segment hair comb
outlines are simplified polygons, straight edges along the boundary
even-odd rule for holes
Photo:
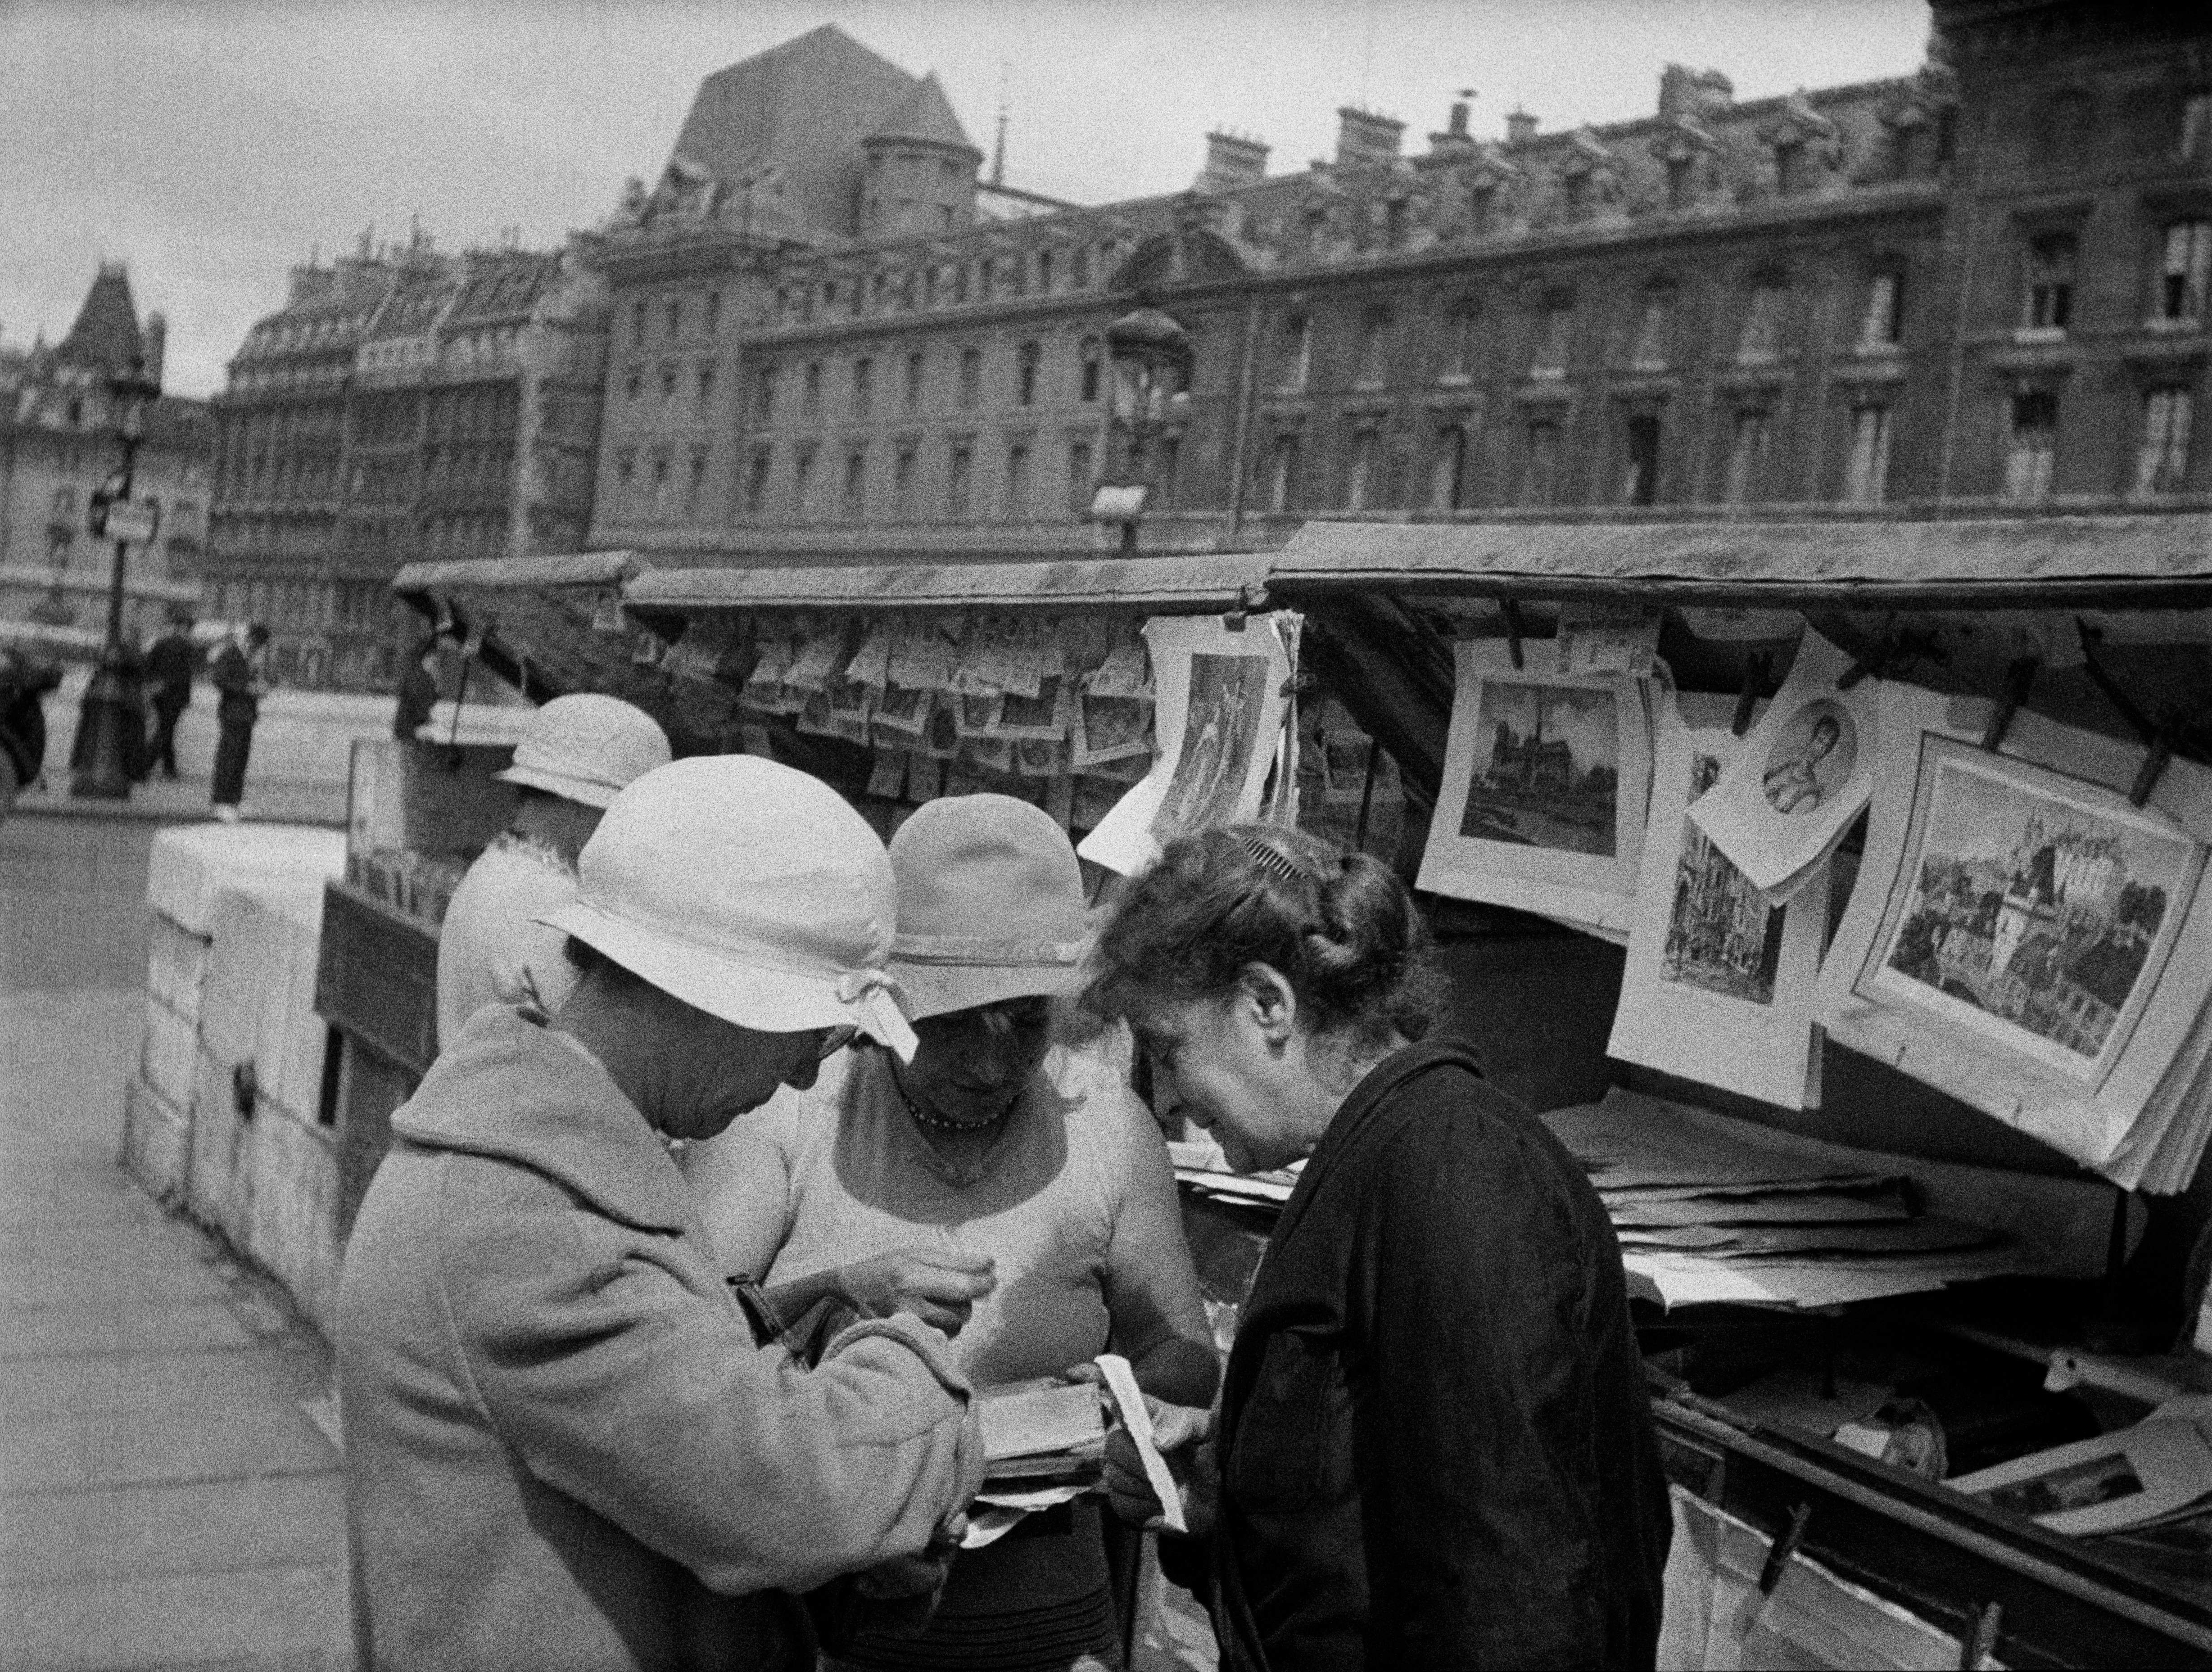
[[[1255,862],[1283,881],[1293,883],[1311,879],[1311,873],[1291,856],[1271,842],[1255,834],[1247,831],[1238,833],[1237,839],[1240,846]]]

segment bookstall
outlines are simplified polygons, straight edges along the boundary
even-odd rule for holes
[[[1287,818],[1392,859],[1425,891],[1464,1032],[1589,1167],[1621,1235],[1678,1503],[1666,1655],[1681,1664],[2208,1663],[2212,1658],[2212,1365],[2197,1322],[2203,1285],[2212,963],[2212,517],[2119,514],[2007,519],[1310,524],[1280,553],[1039,562],[860,562],[638,571],[622,556],[416,567],[398,585],[532,695],[608,690],[656,713],[678,750],[768,752],[836,783],[884,831],[931,796],[988,787],[1033,799],[1068,827],[1097,876],[1138,868],[1175,828],[1218,818]],[[1201,1146],[1177,1146],[1188,1228],[1224,1342],[1288,1180],[1227,1176]],[[325,931],[326,1014],[408,1069],[405,1030],[340,990]],[[358,883],[334,890],[364,911],[398,912]]]

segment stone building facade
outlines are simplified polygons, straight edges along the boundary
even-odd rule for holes
[[[216,403],[221,436],[208,581],[210,605],[222,614],[268,622],[278,678],[299,685],[364,689],[388,684],[411,625],[389,597],[389,580],[403,563],[418,559],[577,550],[587,532],[594,450],[604,375],[605,309],[601,282],[570,251],[439,252],[419,236],[406,245],[295,270],[288,304],[251,331]]]
[[[780,86],[819,60],[880,59],[828,29],[711,77],[659,183],[630,192],[599,243],[615,320],[592,544],[712,559],[817,550],[933,553],[1091,550],[1112,537],[1081,518],[1096,481],[1124,464],[1105,326],[1146,292],[1192,332],[1188,386],[1168,396],[1150,456],[1146,549],[1200,550],[1272,544],[1310,516],[1534,518],[1814,508],[1822,514],[1899,514],[1975,505],[2200,503],[2212,497],[2212,457],[2194,415],[2204,398],[2212,27],[2174,9],[2036,0],[1938,0],[1929,60],[1893,79],[1739,103],[1722,73],[1667,66],[1649,116],[1553,134],[1521,112],[1479,137],[1461,106],[1414,151],[1398,121],[1346,107],[1334,159],[1273,175],[1256,140],[1213,134],[1194,187],[1176,195],[1002,217],[966,191],[978,154],[930,82],[876,76],[884,108],[724,147],[744,166],[720,173],[698,162],[710,88]],[[831,148],[854,195],[820,200],[788,188],[781,145]]]
[[[19,354],[0,350],[0,620],[32,621],[102,633],[112,579],[112,543],[89,532],[88,513],[94,494],[121,465],[122,446],[110,380],[136,365],[159,382],[166,327],[159,312],[138,318],[125,266],[103,264],[69,333],[57,344],[37,344]],[[195,605],[207,528],[214,430],[204,403],[164,395],[143,410],[134,468],[133,496],[155,502],[160,516],[151,546],[130,549],[125,581],[125,627],[149,639],[159,632],[170,606]]]

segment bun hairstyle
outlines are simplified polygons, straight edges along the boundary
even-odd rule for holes
[[[1365,854],[1342,852],[1301,831],[1248,824],[1180,836],[1122,893],[1095,942],[1084,1006],[1102,1017],[1126,1016],[1159,1001],[1181,1002],[1224,997],[1236,988],[1247,965],[1266,964],[1286,978],[1313,1033],[1347,1032],[1359,1049],[1379,1049],[1395,1034],[1417,1041],[1428,1032],[1440,1008],[1443,985],[1433,962],[1429,932],[1407,885],[1389,867]]]

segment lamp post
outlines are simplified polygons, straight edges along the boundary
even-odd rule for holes
[[[1115,372],[1115,414],[1128,428],[1128,448],[1121,483],[1103,486],[1094,505],[1121,520],[1121,552],[1131,556],[1136,551],[1138,523],[1149,488],[1148,444],[1164,416],[1169,400],[1183,392],[1193,356],[1189,331],[1146,295],[1139,295],[1138,307],[1111,322],[1105,331],[1106,349]]]
[[[110,379],[109,392],[116,410],[123,459],[110,496],[105,489],[93,499],[89,525],[93,536],[113,535],[113,552],[105,635],[100,667],[88,686],[80,711],[79,733],[72,750],[72,796],[85,799],[128,800],[135,730],[137,748],[143,745],[143,724],[137,702],[136,673],[125,655],[122,637],[129,540],[151,540],[153,530],[142,522],[131,499],[136,455],[140,443],[145,407],[161,393],[159,383],[147,375],[143,358]]]

